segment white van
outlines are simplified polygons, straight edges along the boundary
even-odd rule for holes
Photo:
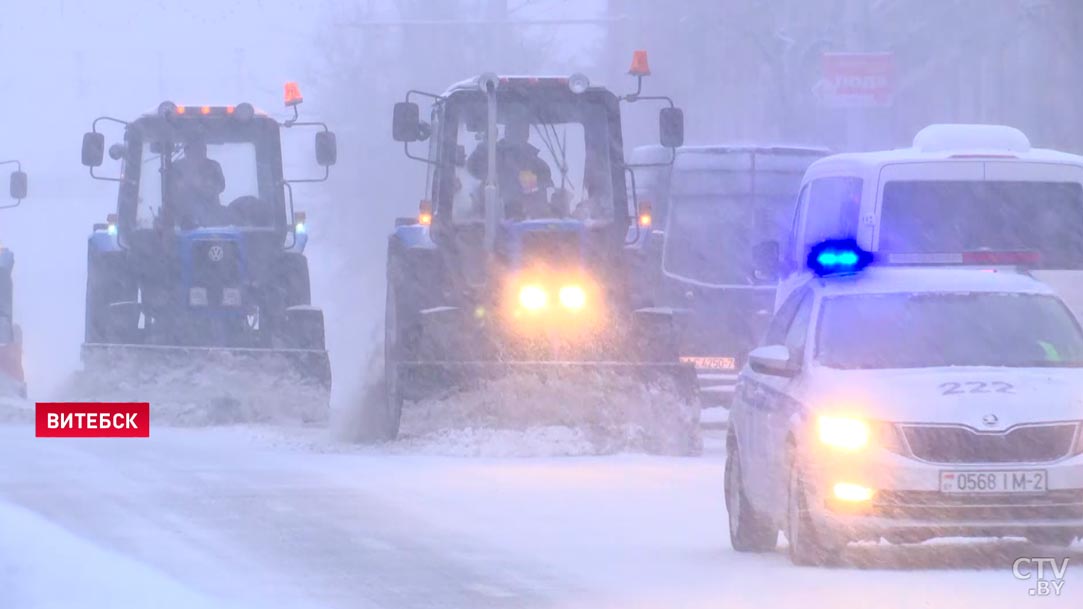
[[[1083,156],[1032,147],[1026,135],[1015,128],[993,125],[939,124],[926,127],[916,135],[911,148],[876,152],[837,154],[815,161],[805,173],[788,238],[779,251],[782,281],[776,295],[776,310],[792,291],[811,277],[805,266],[809,248],[827,238],[855,238],[860,246],[874,253],[878,262],[906,264],[1003,265],[1023,264],[1032,270],[1035,277],[1056,289],[1078,315],[1083,314]]]

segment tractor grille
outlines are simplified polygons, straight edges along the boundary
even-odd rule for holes
[[[202,286],[210,288],[239,285],[241,281],[240,262],[236,243],[229,241],[208,241],[198,241],[193,248],[193,285]]]
[[[1074,423],[1063,424],[1019,426],[1005,433],[985,433],[959,426],[907,426],[903,428],[907,441],[914,456],[922,460],[937,463],[1030,463],[1054,461],[1068,455],[1074,444],[1077,427]]]
[[[539,261],[548,263],[558,267],[564,267],[573,266],[582,259],[580,233],[573,231],[531,231],[521,234],[522,258],[524,262],[532,262]]]

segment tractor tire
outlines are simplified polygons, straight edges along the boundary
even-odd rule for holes
[[[278,288],[281,294],[282,301],[285,308],[311,304],[311,293],[309,269],[307,259],[303,254],[295,252],[285,252],[282,257],[279,268],[276,273]]]
[[[135,279],[126,271],[122,252],[99,252],[88,246],[88,258],[85,312],[85,341],[89,343],[108,343],[117,342],[122,339],[109,315],[109,308],[111,304],[119,302],[134,302],[137,298],[138,289]]]
[[[399,322],[401,306],[397,297],[397,279],[392,276],[391,268],[389,268],[389,278],[386,290],[385,311],[383,399],[369,405],[374,414],[370,418],[371,431],[369,435],[377,440],[386,442],[395,440],[399,433],[404,399],[399,381],[398,362],[402,361],[405,350]]]

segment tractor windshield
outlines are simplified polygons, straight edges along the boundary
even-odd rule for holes
[[[614,208],[612,169],[610,159],[608,114],[604,104],[587,100],[584,96],[529,96],[522,92],[510,91],[499,94],[496,154],[496,186],[506,219],[575,218],[590,222],[612,221]],[[466,159],[457,163],[453,193],[453,217],[457,223],[481,222],[484,218],[483,190],[488,170],[486,103],[480,96],[476,102],[464,106],[456,130],[456,141]]]
[[[170,225],[181,230],[209,227],[228,226],[271,228],[275,226],[278,202],[268,163],[260,160],[259,147],[252,141],[208,141],[204,139],[186,138],[178,142],[145,141],[141,146],[138,197],[136,208],[136,226],[143,229]]]

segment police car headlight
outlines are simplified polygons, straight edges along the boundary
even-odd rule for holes
[[[536,311],[546,307],[548,300],[548,295],[544,288],[538,285],[529,284],[521,287],[519,291],[519,302],[522,307],[529,311]]]
[[[855,417],[822,415],[817,419],[817,434],[821,443],[832,448],[848,452],[857,451],[865,448],[869,443],[871,432],[870,425],[865,421]]]
[[[189,291],[189,304],[192,306],[206,306],[208,303],[208,296],[206,288],[202,287],[192,287]]]
[[[241,290],[238,288],[228,288],[223,288],[222,295],[222,304],[225,306],[241,306]]]

